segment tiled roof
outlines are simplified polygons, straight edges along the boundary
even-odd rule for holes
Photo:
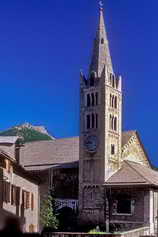
[[[55,169],[59,168],[62,169],[77,168],[78,168],[78,161],[76,161],[69,163],[53,164],[49,164],[49,165],[46,164],[42,165],[44,164],[38,165],[25,165],[24,168],[28,171],[36,171],[34,170],[42,171],[47,170],[51,168],[52,170],[52,168]]]
[[[73,138],[55,139],[57,140],[46,141],[30,142],[25,144],[24,147],[21,147],[21,151],[20,160],[21,164],[26,165],[43,165],[68,163],[76,161],[80,160],[79,159],[79,137],[71,137]]]
[[[106,184],[109,185],[120,185],[137,184],[135,185],[141,184],[150,185],[154,185],[158,186],[158,172],[141,164],[129,161],[124,161],[122,167],[114,174],[107,180]]]
[[[49,165],[65,163],[69,163],[77,161],[79,161],[79,137],[74,137],[70,138],[58,139],[47,141],[39,141],[29,142],[24,144],[24,147],[21,147],[20,161],[23,165],[27,166],[29,165],[30,167],[27,167],[28,170],[32,170],[31,165],[38,165],[37,169],[38,168],[41,169],[45,169],[47,164],[48,168],[50,166]],[[122,145],[126,144],[130,138],[132,136],[136,134],[136,132],[134,131],[130,131],[126,132],[123,132],[122,137]]]

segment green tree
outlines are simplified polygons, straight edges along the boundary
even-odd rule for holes
[[[48,227],[53,229],[57,229],[59,225],[59,223],[53,207],[54,205],[53,206],[54,201],[52,196],[50,195],[47,196],[47,197],[42,200],[41,207],[40,215],[41,219],[41,222],[44,227]]]

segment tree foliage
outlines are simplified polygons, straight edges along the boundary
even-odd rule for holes
[[[54,209],[53,206],[54,201],[51,195],[48,195],[47,198],[43,199],[41,205],[40,218],[41,216],[41,222],[44,227],[49,227],[55,229],[57,229],[59,225],[59,223]]]

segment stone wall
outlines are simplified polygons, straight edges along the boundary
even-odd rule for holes
[[[104,233],[106,234],[102,233],[101,234],[100,232],[99,237],[137,237],[144,236],[149,237],[149,228],[148,226],[146,227],[140,228],[132,230],[128,232],[116,233],[117,234]],[[80,233],[78,233],[60,232],[55,232],[51,233],[46,233],[44,237],[96,237],[99,235],[97,234]]]
[[[144,189],[138,188],[140,189],[135,189],[134,187],[130,189],[127,188],[123,189],[116,189],[118,190],[113,189],[111,192],[110,201],[110,222],[117,230],[117,228],[122,231],[124,230],[128,230],[141,227],[147,224],[149,224],[149,191]],[[131,213],[129,214],[118,213],[115,209],[115,202],[117,201],[117,197],[120,193],[122,194],[126,194],[130,195],[131,199]]]

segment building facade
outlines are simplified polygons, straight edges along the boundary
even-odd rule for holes
[[[73,210],[78,216],[78,224],[83,225],[90,225],[94,227],[98,225],[107,232],[112,231],[121,231],[130,230],[138,228],[144,228],[144,234],[154,234],[157,227],[158,195],[158,172],[152,165],[137,131],[122,131],[122,78],[114,73],[105,26],[103,12],[103,7],[99,8],[99,23],[95,38],[93,52],[88,77],[81,73],[80,78],[80,136],[71,138],[45,140],[28,142],[20,146],[17,137],[0,137],[1,161],[1,187],[4,192],[0,196],[1,209],[0,210],[0,215],[4,213],[16,215],[21,219],[23,227],[27,231],[37,231],[41,229],[39,217],[40,204],[40,200],[44,199],[46,194],[51,193],[55,196],[60,211],[66,208]],[[34,127],[27,124],[24,125],[33,129]],[[41,131],[41,127],[35,128]],[[47,132],[42,129],[43,133]]]
[[[18,141],[18,137],[0,137],[0,147],[4,149],[0,151],[0,186],[1,190],[0,197],[0,228],[2,228],[5,222],[8,217],[17,217],[21,224],[21,229],[25,232],[38,232],[39,230],[39,183],[37,179],[31,175],[23,168],[19,165],[15,157],[17,144],[15,143]]]
[[[80,169],[79,198],[80,212],[83,218],[87,219],[87,215],[89,215],[89,210],[87,211],[90,207],[96,209],[92,212],[94,216],[90,215],[93,219],[96,217],[98,222],[98,215],[103,222],[104,216],[104,212],[102,208],[103,202],[102,196],[103,196],[102,184],[119,168],[121,158],[122,124],[122,82],[121,77],[114,74],[107,38],[103,15],[103,8],[100,8],[99,23],[94,44],[93,53],[88,78],[81,74],[81,83],[80,96],[81,100],[80,111],[80,150],[79,165]],[[91,195],[95,195],[98,202],[92,205]]]
[[[81,72],[80,85],[80,134],[79,157],[79,219],[81,223],[90,223],[104,225],[106,226],[106,231],[109,232],[110,228],[125,230],[140,227],[145,225],[149,227],[150,233],[154,233],[155,217],[153,206],[157,209],[157,183],[158,173],[152,170],[145,152],[138,150],[133,154],[134,149],[138,149],[133,143],[141,144],[137,133],[133,134],[126,145],[122,146],[122,80],[121,76],[115,75],[112,64],[103,15],[103,7],[99,8],[99,25],[96,34],[89,72],[87,77]],[[130,132],[123,135],[129,137]]]

